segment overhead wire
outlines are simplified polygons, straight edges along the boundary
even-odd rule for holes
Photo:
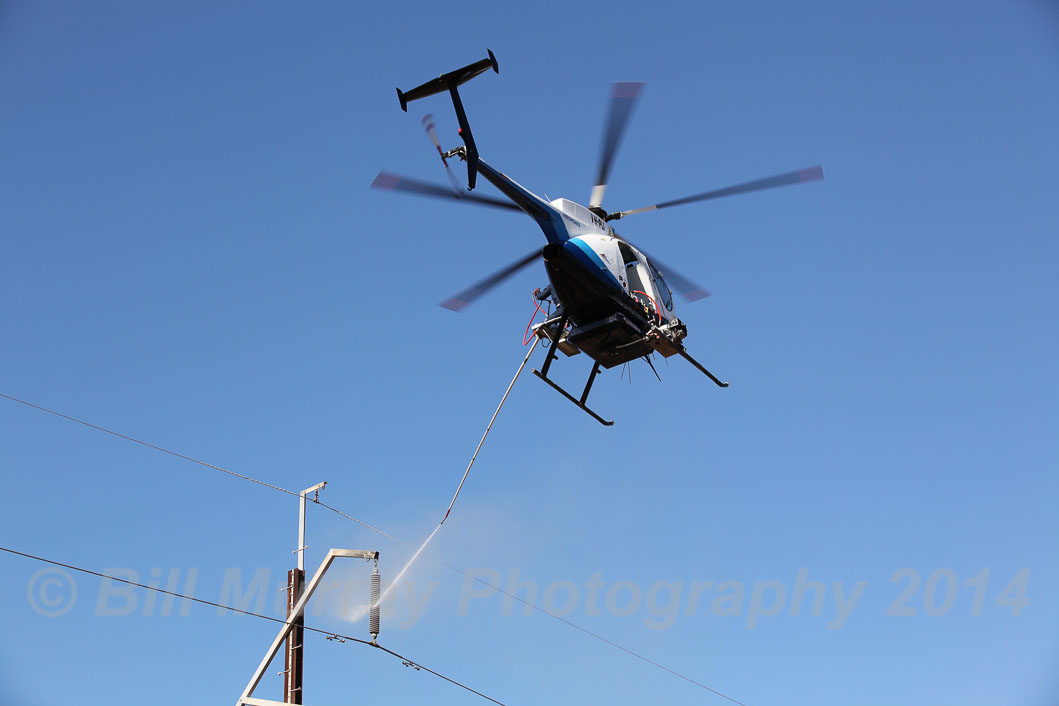
[[[105,574],[88,569],[4,547],[0,547],[1,551],[66,569],[133,586],[221,609],[286,625],[291,625],[289,621],[215,602]],[[428,672],[471,693],[475,694],[493,703],[505,706],[501,702],[458,681],[384,647],[376,642],[369,641],[338,633],[309,626],[301,625],[303,630],[325,635],[329,639],[336,639],[342,642],[353,642],[378,649],[402,660],[405,664]]]
[[[477,695],[491,702],[504,706],[502,703],[488,696],[454,680],[427,667],[411,660],[374,642],[373,646],[398,658],[403,660],[407,665],[415,668],[424,670],[444,680],[448,681]]]
[[[727,695],[630,649],[519,596],[447,562],[439,561],[441,565],[515,600],[580,632],[700,688],[740,706],[747,705]],[[31,402],[0,392],[0,397],[23,405],[82,425],[163,453],[299,498],[299,493],[281,487],[141,440]],[[383,537],[414,550],[416,546],[319,500],[309,499],[314,503]],[[510,386],[504,395],[505,399],[510,391]],[[448,511],[455,502],[455,495]]]
[[[33,403],[0,392],[1,397],[88,427],[114,436],[196,464],[260,485],[294,496],[299,498],[299,493],[206,462],[141,440],[120,433]]]

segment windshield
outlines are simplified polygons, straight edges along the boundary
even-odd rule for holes
[[[657,284],[664,305],[667,311],[672,311],[673,304],[672,293],[668,285],[664,279],[660,271],[655,267],[653,263],[649,263],[653,275]]]

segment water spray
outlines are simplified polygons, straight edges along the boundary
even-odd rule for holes
[[[442,519],[401,570],[396,577],[378,597],[375,586],[376,574],[372,575],[372,599],[370,605],[370,609],[376,617],[373,626],[378,628],[378,606],[389,594],[416,560],[440,529],[449,516],[474,464],[488,434],[515,383],[521,374],[540,339],[536,337],[506,390],[471,458],[452,499]]]

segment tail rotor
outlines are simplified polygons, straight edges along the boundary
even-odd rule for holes
[[[448,164],[448,158],[440,143],[432,114],[426,114],[421,121],[428,137],[438,152],[455,195],[460,198],[462,190],[457,179]]]

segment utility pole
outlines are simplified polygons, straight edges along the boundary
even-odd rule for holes
[[[302,704],[304,614],[293,615],[305,588],[304,553],[307,548],[305,541],[306,507],[306,496],[310,493],[314,493],[313,501],[317,503],[319,491],[324,488],[327,482],[322,482],[304,490],[299,495],[299,522],[298,547],[294,552],[297,556],[297,568],[288,571],[287,604],[287,618],[289,622],[294,615],[293,626],[286,637],[285,650],[284,693],[284,702],[290,704]]]
[[[284,693],[283,702],[290,704],[302,704],[304,616],[300,616],[293,621],[293,628],[286,639],[285,650]],[[304,588],[304,571],[300,569],[293,569],[288,572],[287,610],[287,619],[290,620],[295,606]]]

